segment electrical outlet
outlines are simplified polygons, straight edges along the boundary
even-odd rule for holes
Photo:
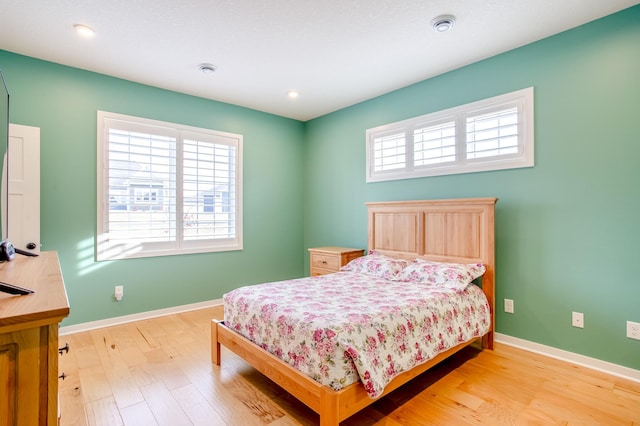
[[[507,313],[514,313],[514,301],[511,299],[504,299],[504,311]]]
[[[572,326],[575,327],[580,328],[584,328],[584,317],[583,313],[576,312],[572,312]]]
[[[115,286],[114,295],[116,301],[121,301],[123,297],[123,286],[121,285],[117,285],[119,286]]]
[[[629,321],[627,321],[627,337],[631,339],[633,339],[640,340],[640,323],[633,322]]]

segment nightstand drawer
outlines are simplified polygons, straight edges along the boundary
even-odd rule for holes
[[[340,247],[318,247],[318,248],[309,248],[310,256],[310,275],[313,276],[322,275],[339,272],[340,268],[348,263],[352,260],[363,255],[365,250]]]
[[[339,256],[321,253],[311,253],[311,268],[317,268],[328,269],[335,272],[339,271],[340,265],[340,258]]]

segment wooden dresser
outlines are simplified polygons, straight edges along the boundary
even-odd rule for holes
[[[365,250],[361,249],[338,247],[318,247],[308,249],[310,253],[310,275],[313,276],[321,275],[338,272],[340,268],[352,260],[359,257],[363,256]]]
[[[39,257],[27,257],[17,254],[13,261],[0,263],[0,281],[35,290],[33,294],[19,296],[0,293],[0,426],[11,425],[27,426],[34,425],[56,425],[58,421],[58,336],[59,323],[69,314],[69,305],[58,259],[57,252],[43,252]]]

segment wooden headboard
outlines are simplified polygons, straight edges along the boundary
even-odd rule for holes
[[[435,261],[462,263],[481,263],[485,265],[486,271],[482,278],[482,288],[489,302],[492,320],[491,329],[488,335],[483,338],[483,347],[493,348],[494,313],[495,297],[494,292],[495,260],[494,213],[497,198],[458,199],[366,203],[368,211],[368,249],[377,251],[386,255],[408,259],[422,258]]]

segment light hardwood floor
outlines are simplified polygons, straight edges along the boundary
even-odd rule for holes
[[[68,342],[72,350],[60,357],[60,370],[68,376],[60,385],[61,425],[273,425],[316,425],[318,416],[227,350],[223,350],[221,368],[210,364],[210,318],[221,318],[221,308],[210,308],[60,337],[61,344]],[[346,426],[365,425],[570,424],[583,425],[640,425],[640,384],[506,346],[498,344],[494,352],[468,348],[342,423]]]

